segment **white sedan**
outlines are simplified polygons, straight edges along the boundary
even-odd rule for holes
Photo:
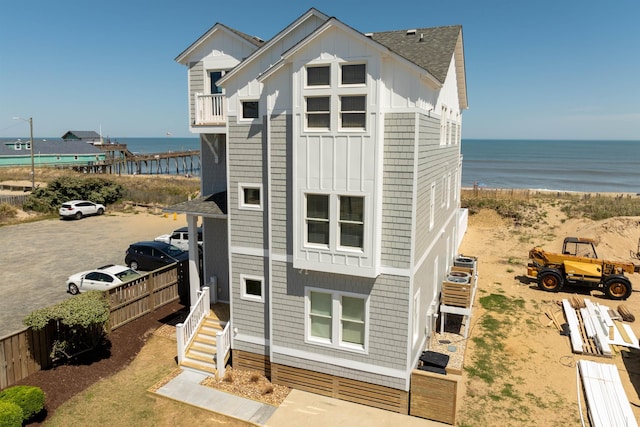
[[[80,219],[84,216],[91,215],[102,215],[105,210],[105,206],[101,204],[83,200],[74,200],[63,203],[59,210],[59,215],[63,218],[71,218]]]
[[[138,272],[128,267],[119,265],[108,265],[92,270],[84,271],[70,276],[67,281],[67,290],[70,294],[75,295],[81,292],[92,290],[99,290],[104,291],[118,286],[124,283],[135,279],[142,276]]]

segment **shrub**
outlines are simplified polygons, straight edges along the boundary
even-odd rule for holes
[[[52,323],[56,325],[56,333],[51,352],[51,357],[54,361],[65,358],[70,358],[87,351],[94,349],[102,340],[105,334],[107,323],[109,319],[109,305],[101,291],[91,291],[68,299],[53,306],[37,310],[29,314],[24,320],[24,324],[37,330],[45,328],[48,324]]]
[[[15,218],[17,216],[17,212],[18,212],[17,208],[10,204],[6,203],[0,203],[0,220],[9,219]]]
[[[23,415],[22,410],[19,406],[14,403],[7,401],[0,401],[0,427],[21,427],[23,424]]]
[[[6,389],[0,392],[0,401],[6,402],[10,402],[18,406],[21,410],[23,420],[26,421],[38,414],[44,409],[45,395],[41,388],[33,386],[15,386]]]
[[[58,208],[60,204],[70,200],[86,199],[103,204],[112,204],[122,198],[124,189],[122,185],[102,177],[90,176],[61,176],[48,183],[47,188],[39,188],[30,194],[24,204],[24,209],[32,210],[40,212],[53,212]]]

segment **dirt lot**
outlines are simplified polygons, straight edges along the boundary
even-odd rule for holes
[[[78,220],[47,220],[0,227],[0,234],[3,247],[0,253],[0,264],[2,271],[0,278],[0,338],[23,328],[22,319],[32,311],[61,301],[71,296],[66,292],[65,283],[70,274],[108,264],[123,264],[126,249],[131,243],[142,240],[152,240],[157,236],[187,225],[184,216],[178,215],[174,221],[172,214],[165,218],[160,211],[154,212],[142,211],[138,213],[107,213],[101,216],[89,217]]]

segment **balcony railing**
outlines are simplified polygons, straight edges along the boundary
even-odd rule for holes
[[[200,93],[194,93],[195,117],[195,125],[222,125],[226,124],[225,106],[226,102],[226,97],[221,94],[212,94],[208,95]]]

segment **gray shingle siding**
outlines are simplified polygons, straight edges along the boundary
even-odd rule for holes
[[[263,339],[267,337],[269,325],[266,308],[268,303],[268,276],[265,270],[265,258],[246,255],[232,254],[232,285],[233,303],[232,310],[233,328],[238,330],[239,334],[252,336]],[[252,301],[241,299],[241,274],[262,277],[264,281],[264,302]]]
[[[288,263],[274,261],[272,272],[273,322],[273,345],[309,352],[322,356],[339,357],[343,359],[399,370],[405,369],[407,333],[409,278],[382,275],[375,279],[309,271],[302,275]],[[338,291],[355,293],[369,296],[369,331],[368,354],[364,355],[336,348],[305,343],[305,287],[325,289],[329,291]],[[363,372],[353,369],[320,362],[318,371],[336,375],[362,379]],[[312,369],[307,361],[298,360],[292,364],[293,358],[274,352],[272,362],[308,369]],[[382,375],[365,374],[372,377],[371,382],[382,385],[398,387],[399,382],[390,385],[391,379]],[[402,383],[400,388],[404,388],[404,379]]]
[[[189,63],[188,79],[189,77],[189,101],[189,123],[193,124],[195,121],[195,104],[194,93],[204,93],[204,66],[203,62]]]
[[[229,275],[227,225],[226,220],[220,219],[205,218],[203,220],[205,230],[204,237],[206,240],[204,243],[205,250],[204,255],[205,258],[204,263],[206,267],[204,281],[205,284],[209,284],[211,276],[215,275],[217,279],[218,298],[223,301],[229,301],[229,285],[228,281]]]
[[[264,176],[265,153],[263,141],[263,126],[259,124],[244,125],[237,123],[236,117],[228,117],[229,135],[227,147],[230,174],[229,179],[229,203],[228,210],[230,214],[231,240],[231,246],[237,246],[255,248],[266,248],[266,233],[268,229],[265,220],[266,216],[267,188]],[[259,211],[239,209],[239,192],[238,183],[262,184],[263,209]]]
[[[270,122],[271,168],[271,204],[272,251],[276,254],[284,255],[293,253],[292,242],[292,174],[292,116],[283,114],[272,118]]]
[[[201,141],[201,160],[202,168],[201,175],[202,195],[208,195],[213,194],[227,190],[226,175],[226,136],[222,134],[206,136],[212,141],[218,140],[217,149],[218,163],[215,162],[215,156],[212,149],[215,149],[215,144],[210,145],[205,141]]]
[[[415,122],[415,115],[411,113],[398,113],[385,115],[384,148],[382,220],[382,246],[381,261],[382,265],[400,268],[408,268],[410,264],[411,248],[413,182],[414,176],[414,143],[416,129]]]

